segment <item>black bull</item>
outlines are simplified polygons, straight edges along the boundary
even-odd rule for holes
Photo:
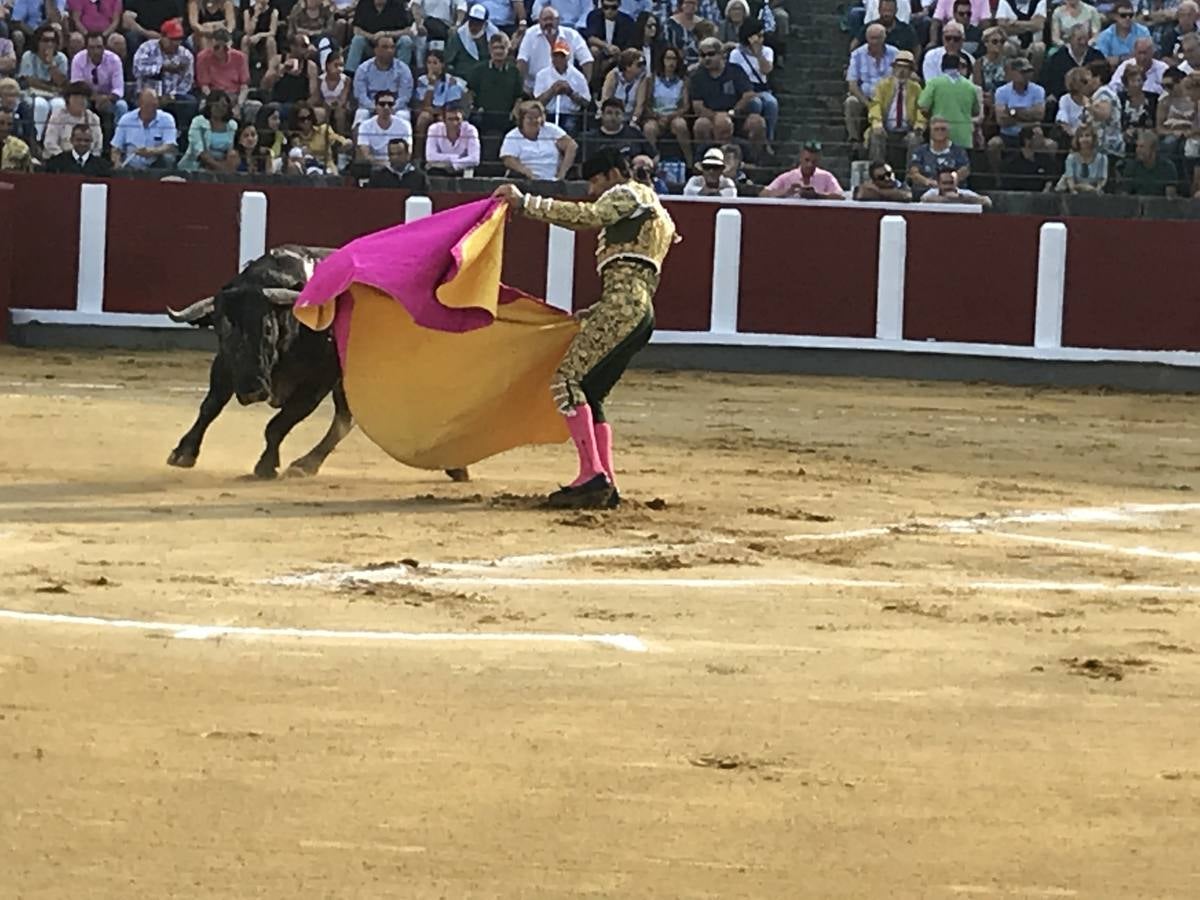
[[[316,263],[332,253],[331,249],[282,244],[252,262],[213,296],[196,302],[179,311],[167,309],[171,320],[215,328],[219,347],[211,365],[209,387],[196,420],[168,457],[168,465],[188,468],[195,465],[206,430],[235,395],[242,406],[265,400],[278,411],[265,428],[266,447],[253,469],[257,478],[274,478],[280,463],[280,445],[291,429],[314,412],[327,395],[333,393],[334,419],[324,437],[307,453],[290,464],[288,474],[315,475],[328,456],[354,426],[344,390],[340,365],[331,330],[316,332],[301,324],[291,312],[296,298],[308,280]],[[468,479],[466,469],[446,470],[455,481]]]

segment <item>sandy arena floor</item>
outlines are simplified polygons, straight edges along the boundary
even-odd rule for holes
[[[205,355],[0,351],[0,857],[2,898],[912,898],[963,897],[1194,898],[1200,896],[1200,475],[1197,399],[893,382],[634,373],[611,403],[629,506],[609,515],[536,510],[541,493],[574,473],[568,446],[522,450],[477,466],[468,485],[399,466],[355,431],[314,480],[247,481],[269,410],[231,407],[212,429],[195,470],[168,469],[164,458],[193,419],[207,377]],[[284,463],[310,448],[328,424],[327,406],[285,443]]]

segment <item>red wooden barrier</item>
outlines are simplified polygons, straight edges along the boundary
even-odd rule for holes
[[[1039,219],[1013,216],[922,214],[908,216],[904,338],[911,339],[1032,345],[1034,331]]]
[[[75,304],[78,272],[79,218],[79,187],[86,179],[63,176],[7,175],[0,180],[13,185],[14,203],[11,240],[13,267],[12,280],[12,308],[73,309]]]
[[[14,223],[17,210],[16,203],[16,189],[12,184],[0,182],[0,343],[7,341],[8,318],[8,310],[13,304],[14,297],[13,288],[15,269],[14,263],[15,259],[13,241]]]

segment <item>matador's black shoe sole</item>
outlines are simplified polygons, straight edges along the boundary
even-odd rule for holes
[[[613,497],[617,492],[605,475],[599,474],[579,487],[564,487],[553,493],[546,500],[546,507],[557,509],[593,509],[614,508]]]

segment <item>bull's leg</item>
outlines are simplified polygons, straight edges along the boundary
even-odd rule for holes
[[[306,386],[295,391],[279,411],[268,423],[265,430],[266,447],[254,468],[254,476],[261,479],[270,479],[275,477],[280,461],[279,451],[282,442],[295,425],[309,416],[317,407],[328,393],[328,388],[313,386]]]
[[[207,429],[228,403],[234,392],[232,379],[221,357],[217,355],[210,368],[210,382],[208,391],[201,405],[198,417],[193,425],[170,454],[167,461],[168,465],[187,468],[194,466],[198,457],[202,440]]]
[[[286,476],[315,476],[327,457],[353,428],[353,419],[341,381],[333,388],[334,418],[327,432],[317,445],[303,456],[293,461],[285,472]]]

